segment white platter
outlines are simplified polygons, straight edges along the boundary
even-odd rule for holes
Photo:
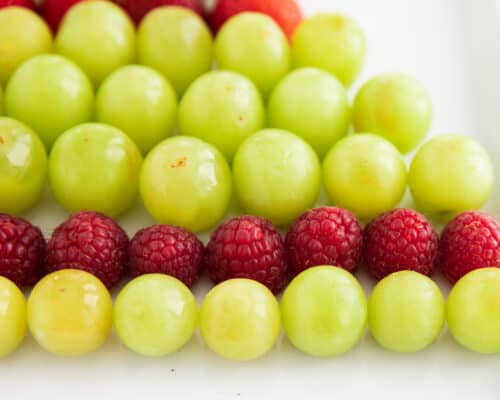
[[[0,399],[69,399],[204,399],[358,399],[500,399],[500,356],[477,355],[460,348],[445,331],[438,342],[422,353],[407,355],[392,354],[379,348],[368,333],[356,349],[341,357],[323,360],[301,355],[284,339],[263,359],[250,363],[235,363],[223,360],[212,354],[197,336],[180,353],[161,359],[149,359],[136,356],[121,346],[113,334],[102,349],[96,353],[79,359],[62,359],[44,353],[29,336],[16,353],[0,362]],[[428,87],[433,100],[435,113],[432,134],[454,132],[473,136],[487,146],[500,176],[500,65],[500,24],[497,0],[301,0],[307,15],[324,10],[340,11],[357,19],[366,32],[369,42],[369,55],[363,75],[352,92],[369,76],[386,71],[403,71],[415,75]],[[67,216],[47,193],[43,203],[25,216],[41,227],[46,235]],[[140,205],[120,220],[130,234],[153,222]],[[497,183],[488,210],[500,216],[500,184]],[[202,281],[195,289],[200,300],[210,285]],[[360,271],[359,276],[368,294],[373,282]],[[450,287],[438,277],[445,294]]]

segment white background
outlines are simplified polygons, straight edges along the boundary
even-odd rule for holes
[[[284,338],[264,359],[250,363],[236,363],[223,360],[209,352],[197,336],[181,352],[162,359],[147,359],[135,355],[120,346],[115,336],[111,335],[108,343],[96,353],[79,359],[61,359],[42,352],[30,336],[15,354],[0,361],[0,399],[144,399],[148,398],[185,399],[301,399],[305,398],[358,399],[496,399],[500,398],[500,356],[482,356],[464,350],[455,343],[447,331],[431,348],[417,354],[403,355],[390,353],[379,348],[368,333],[357,348],[344,356],[325,360],[308,357],[294,350]],[[473,136],[488,146],[498,174],[500,170],[499,146],[500,124],[500,27],[496,0],[301,0],[307,15],[322,10],[340,11],[357,19],[365,31],[369,42],[369,52],[365,70],[356,87],[371,75],[388,71],[403,71],[414,75],[427,86],[433,99],[435,115],[432,134],[454,132]],[[41,226],[47,236],[66,215],[47,194],[42,204],[26,216]],[[120,220],[130,234],[153,223],[139,206]],[[500,188],[498,184],[488,210],[500,215]],[[368,293],[373,283],[361,271],[358,275]],[[195,290],[200,300],[208,287],[208,282],[201,282]],[[450,289],[438,276],[444,292]]]

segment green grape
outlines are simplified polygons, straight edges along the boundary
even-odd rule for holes
[[[484,268],[475,270],[467,274],[458,281],[449,294],[447,306],[447,315],[448,327],[452,335],[458,343],[472,351],[487,354],[500,353],[500,269],[496,268]]]
[[[459,135],[449,134],[433,138],[419,149],[412,162],[409,174],[409,183],[412,194],[418,208],[432,218],[440,220],[447,220],[453,218],[456,214],[468,210],[479,209],[486,203],[492,191],[494,179],[494,170],[487,151],[479,144],[469,137]]]
[[[292,39],[292,56],[295,67],[311,66],[321,68],[331,73],[341,81],[344,86],[349,86],[357,77],[363,66],[366,53],[366,42],[365,35],[356,22],[342,15],[331,13],[320,13],[304,21],[296,30]]]
[[[74,64],[61,56],[53,55],[41,55],[33,58],[21,65],[12,76],[7,85],[5,95],[5,114],[28,124],[38,135],[49,149],[60,134],[78,124],[89,121],[93,115],[94,99],[93,89],[90,82],[83,72]]]
[[[367,304],[365,294],[356,279],[348,272],[340,268],[329,266],[320,266],[307,269],[295,277],[284,292],[281,303],[282,320],[286,336],[296,348],[308,354],[319,357],[326,357],[338,355],[346,352],[355,346],[359,341],[364,333],[367,319]]]
[[[406,153],[414,149],[425,137],[430,127],[432,119],[432,105],[428,93],[421,83],[409,76],[398,73],[380,75],[370,80],[361,88],[356,97],[353,108],[354,129],[359,132],[370,132],[379,135],[392,142],[402,153]]]
[[[323,157],[333,144],[343,137],[347,135],[350,123],[350,108],[347,96],[343,86],[331,74],[316,68],[301,68],[291,73],[279,83],[270,96],[268,107],[268,123],[272,127],[288,130],[300,136],[312,146],[320,157]]]
[[[222,218],[226,211],[231,198],[231,174],[228,164],[220,152],[212,146],[198,139],[190,137],[174,137],[165,140],[154,148],[148,155],[143,164],[140,179],[140,192],[145,205],[150,214],[161,223],[173,224],[197,232],[210,228]]]
[[[70,212],[85,210],[91,210],[100,212],[112,217],[119,215],[128,209],[137,198],[139,174],[142,158],[139,150],[130,138],[116,128],[104,124],[88,123],[76,127],[64,133],[55,143],[49,158],[49,179],[53,193],[59,203]]]
[[[115,302],[113,314],[114,327],[123,344],[133,351],[145,356],[158,357],[163,356],[178,350],[186,344],[193,335],[197,325],[198,310],[195,298],[189,289],[180,281],[172,277],[161,274],[146,274],[131,281],[122,289]]]
[[[236,73],[227,71],[214,71],[206,74],[197,79],[189,88],[180,102],[178,122],[180,134],[197,137],[215,146],[231,161],[239,145],[249,136],[265,126],[265,112],[263,102],[257,89],[248,79]]]
[[[108,1],[84,1],[73,6],[64,17],[55,40],[55,51],[71,59],[82,68],[97,87],[110,73],[122,66],[134,63],[136,50],[135,43],[135,30],[132,22],[120,7]]]
[[[30,294],[27,305],[28,324],[31,333],[40,346],[49,352],[62,356],[80,356],[97,350],[104,342],[108,336],[112,325],[112,302],[109,292],[99,279],[89,273],[79,270],[66,269],[58,271],[48,275],[38,282]]]
[[[401,271],[392,274],[383,279],[375,286],[368,303],[368,323],[373,336],[380,345],[389,350],[399,352],[414,352],[424,349],[435,341],[443,329],[446,317],[445,312],[445,300],[439,288],[430,278],[413,271]]]
[[[255,281],[247,279],[232,279],[219,284],[210,291],[203,301],[200,313],[200,331],[205,342],[210,349],[224,358],[240,361],[249,361],[261,357],[273,347],[278,339],[281,328],[279,304],[271,292],[263,285]]]
[[[0,85],[0,116],[2,115],[3,111],[3,91]]]
[[[173,88],[163,76],[154,70],[144,66],[131,65],[119,69],[112,74],[101,84],[96,97],[96,117],[98,121],[112,125],[122,130],[136,143],[143,153],[147,153],[151,148],[170,135],[174,129],[177,109],[177,97]]]
[[[391,210],[401,201],[407,186],[407,173],[406,166],[402,157],[396,148],[389,142],[373,134],[360,134],[349,136],[339,141],[327,154],[323,163],[323,180],[330,201],[334,204],[348,209],[355,213],[360,219],[369,220],[382,213]]]
[[[0,117],[0,194],[0,213],[17,214],[32,207],[40,197],[45,185],[47,166],[47,155],[43,144],[36,134],[22,123],[7,117]]]
[[[195,13],[183,7],[160,7],[147,14],[140,24],[137,35],[138,51],[138,59],[140,63],[151,67],[162,73],[172,84],[180,96],[195,79],[211,69],[213,40],[209,29],[201,18]]]
[[[52,35],[48,26],[37,14],[25,8],[17,7],[7,7],[0,10],[0,85],[5,84],[16,69],[24,62],[30,58],[38,54],[50,52],[52,47]]]
[[[223,25],[216,38],[214,50],[216,62],[219,68],[231,70],[241,73],[254,82],[264,97],[267,97],[276,84],[287,74],[291,67],[291,54],[288,41],[281,29],[269,16],[259,13],[245,12],[236,15]]]
[[[270,219],[274,224],[281,225],[289,224],[304,212],[315,204],[319,193],[321,182],[319,159],[312,148],[300,138],[286,131],[273,129],[267,129],[258,132],[246,140],[239,148],[233,163],[233,172],[235,191],[242,206],[247,212]]]
[[[15,351],[23,340],[26,334],[27,329],[26,302],[23,294],[15,284],[4,277],[0,276],[0,357],[4,357]]]

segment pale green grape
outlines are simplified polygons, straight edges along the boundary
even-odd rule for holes
[[[37,202],[43,190],[45,184],[47,168],[47,155],[43,143],[33,131],[22,123],[7,117],[0,117],[0,213],[17,214],[30,208]]]
[[[170,276],[159,274],[146,274],[131,281],[122,289],[115,301],[113,315],[114,327],[123,344],[133,351],[145,356],[160,357],[176,351],[186,344],[193,335],[197,325],[198,315],[198,310],[195,298],[189,289],[180,281]]]
[[[181,134],[197,137],[215,146],[231,161],[238,147],[246,138],[260,129],[264,126],[265,112],[263,103],[258,91],[251,81],[239,74],[227,71],[214,71],[206,74],[197,79],[189,88],[180,102],[178,123]]]
[[[251,12],[245,12],[236,15],[225,23],[217,35],[215,42],[215,58],[219,68],[237,71],[253,81],[264,97],[268,96],[273,87],[284,77],[291,67],[291,54],[288,41],[281,29],[271,18],[263,14]]]
[[[109,216],[116,216],[127,210],[137,198],[139,174],[142,158],[139,150],[132,140],[119,130],[109,125],[94,123],[87,123],[76,127],[64,133],[55,143],[49,158],[49,178],[52,191],[59,203],[69,211],[74,212],[84,210],[91,210],[101,212]]]
[[[284,292],[281,303],[282,320],[286,335],[293,345],[300,350],[311,355],[321,357],[335,356],[346,352],[355,346],[359,341],[364,333],[367,319],[367,304],[365,294],[356,279],[348,272],[341,268],[329,266],[320,266],[307,269],[295,277]]]
[[[267,129],[258,132],[246,140],[239,148],[235,156],[233,164],[233,172],[235,191],[242,206],[249,213],[264,217],[279,225],[289,224],[305,211],[313,206],[319,194],[321,179],[321,169],[319,160],[313,149],[300,138],[286,131],[273,129]]]
[[[212,54],[213,40],[209,29],[201,18],[195,13],[183,7],[160,7],[147,14],[140,24],[137,35],[138,59],[140,63],[151,67],[162,73],[172,84],[180,96],[197,77],[210,70],[212,63]]]
[[[407,75],[396,73],[379,75],[367,82],[357,94],[353,108],[354,129],[359,132],[369,132],[379,135],[392,142],[401,152],[406,153],[414,149],[425,137],[430,127],[432,119],[432,105],[428,93],[421,83]]]
[[[136,48],[135,43],[135,30],[132,22],[120,7],[108,1],[84,1],[73,6],[64,17],[55,40],[55,51],[71,59],[82,68],[97,87],[110,73],[122,66],[132,63],[135,59]]]
[[[25,337],[27,329],[27,324],[26,301],[23,294],[15,284],[9,280],[0,275],[0,357],[7,356],[16,350]]]
[[[404,161],[397,149],[389,142],[373,134],[359,134],[344,138],[334,145],[325,158],[323,164],[323,180],[329,198],[332,203],[350,210],[363,220],[368,220],[395,207],[401,200],[405,192],[407,184],[407,173]]]
[[[203,301],[200,313],[200,326],[201,334],[205,342],[210,349],[221,356],[232,360],[245,361],[253,360],[262,356],[272,348],[278,339],[281,328],[279,304],[271,292],[263,285],[255,281],[247,279],[232,279],[219,284],[209,292]]]
[[[55,272],[44,277],[33,289],[29,297],[27,307],[29,329],[34,338],[42,348],[54,354],[62,356],[80,356],[96,350],[102,345],[108,336],[112,325],[112,302],[109,292],[99,279],[89,273],[79,270],[66,269]]]
[[[460,279],[452,289],[448,298],[447,311],[448,328],[457,342],[470,350],[481,353],[489,354],[500,353],[500,268],[484,268],[472,271]]]
[[[5,84],[17,67],[30,58],[38,54],[50,52],[52,47],[52,35],[48,26],[37,14],[25,8],[17,7],[7,7],[0,10],[0,85]]]
[[[63,57],[55,55],[41,55],[33,58],[21,65],[12,76],[7,85],[5,95],[5,114],[28,124],[38,135],[49,149],[59,135],[68,129],[91,119],[94,105],[94,93],[90,82],[83,72],[74,64]]]
[[[181,226],[192,231],[203,231],[213,226],[222,218],[229,204],[231,196],[231,174],[228,164],[220,152],[212,146],[198,139],[190,137],[174,137],[166,140],[155,147],[148,155],[143,164],[140,179],[140,192],[145,205],[150,214],[159,222]]]
[[[481,208],[487,201],[493,188],[494,174],[492,163],[486,150],[478,143],[466,136],[449,134],[435,137],[421,147],[412,162],[409,174],[409,184],[413,197],[417,204],[418,208],[432,218],[446,220],[463,211]]]
[[[445,300],[439,288],[430,278],[413,271],[401,271],[392,274],[380,281],[373,290],[368,303],[368,321],[371,332],[378,343],[386,349],[398,352],[414,352],[424,349],[435,341],[443,329],[446,317],[445,312]]]
[[[356,22],[345,16],[332,13],[320,13],[302,22],[294,33],[292,40],[292,54],[295,67],[313,66],[327,70],[342,82],[345,86],[349,86],[356,78],[360,72],[364,63],[366,52],[366,42],[365,35]]]
[[[177,106],[177,99],[175,91],[166,79],[156,71],[147,67],[133,65],[120,68],[112,74],[101,84],[96,97],[96,117],[98,121],[112,125],[120,129],[130,137],[145,154],[153,147],[171,134],[175,125]]]
[[[350,122],[350,108],[347,96],[343,86],[331,74],[316,68],[301,68],[291,73],[282,80],[273,91],[269,99],[268,110],[268,123],[272,127],[288,130],[300,136],[312,146],[321,158],[325,155],[332,145],[348,133]]]

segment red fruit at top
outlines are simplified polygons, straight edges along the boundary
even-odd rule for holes
[[[321,207],[306,212],[290,227],[285,239],[285,245],[290,272],[292,277],[312,266],[329,265],[341,267],[351,272],[355,270],[359,264],[362,252],[362,228],[355,215],[345,209],[334,207]]]
[[[44,0],[42,4],[40,12],[42,16],[51,28],[56,33],[63,18],[72,6],[86,0]]]
[[[291,38],[296,28],[303,21],[303,16],[300,8],[295,0],[218,0],[210,20],[211,26],[214,32],[217,32],[220,28],[228,19],[237,14],[243,12],[258,12],[266,14],[275,20],[275,21],[282,29],[288,38]]]
[[[32,0],[0,0],[0,9],[3,8],[11,6],[15,6],[24,7],[33,10],[35,10],[35,6]]]
[[[39,228],[35,227],[26,220],[4,214],[0,214],[0,275],[9,279],[19,286],[25,286],[35,284],[41,276],[43,271],[45,248],[46,245],[45,240]]]
[[[125,10],[134,22],[138,25],[146,14],[155,8],[163,6],[182,6],[190,9],[204,18],[204,10],[202,0],[113,0]]]
[[[135,277],[143,274],[152,273],[161,273],[170,275],[180,280],[190,288],[198,279],[202,268],[204,246],[197,236],[190,232],[182,228],[168,225],[157,225],[138,231],[130,243],[128,249],[130,273]]]
[[[110,218],[97,212],[84,211],[72,215],[70,218],[56,228],[48,244],[46,259],[46,269],[48,273],[63,269],[78,269],[86,271],[96,276],[110,289],[118,283],[125,273],[127,264],[127,255],[128,237],[121,227]]]
[[[227,279],[240,278],[246,278],[253,279],[267,286],[273,293],[277,293],[285,286],[287,278],[287,266],[283,241],[280,234],[269,220],[252,216],[241,216],[230,220],[220,226],[213,232],[205,253],[204,262],[211,280],[216,284]]]
[[[473,211],[463,213],[448,223],[442,233],[439,246],[439,250],[440,256],[439,263],[446,278],[452,283],[454,283],[467,273],[478,268],[489,267],[500,267],[500,224],[498,220],[493,217],[480,212]]]
[[[424,216],[414,210],[404,209],[397,209],[377,217],[365,228],[364,237],[363,258],[370,274],[376,278],[381,279],[394,272],[402,270],[412,270],[430,276],[435,270],[438,248],[438,237],[432,226]]]

